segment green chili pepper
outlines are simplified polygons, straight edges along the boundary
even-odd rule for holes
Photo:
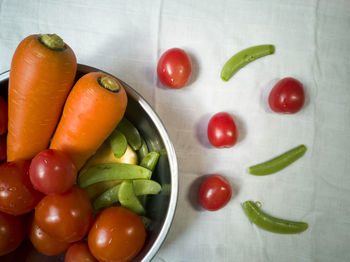
[[[264,56],[273,54],[275,51],[275,49],[273,45],[260,45],[256,46],[250,47],[239,52],[230,58],[225,64],[222,69],[221,73],[221,77],[223,81],[227,81],[239,70],[247,64],[259,58]]]
[[[139,150],[137,151],[138,159],[141,161],[149,152],[148,146],[147,145],[144,139],[141,136],[141,146]]]
[[[283,154],[276,157],[268,161],[249,167],[249,173],[251,174],[260,176],[267,175],[277,172],[291,164],[304,155],[306,149],[305,145],[300,145]]]
[[[128,180],[124,180],[120,185],[118,192],[118,197],[121,204],[123,206],[129,209],[137,214],[144,214],[145,212],[144,208],[137,197],[134,190],[133,183],[132,181]]]
[[[137,165],[121,163],[107,163],[109,164],[104,164],[91,167],[87,169],[84,173],[80,175],[78,179],[78,183],[80,187],[85,188],[91,185],[99,182],[106,181],[121,179],[150,179],[152,172],[148,169]]]
[[[250,221],[255,224],[259,227],[266,230],[271,232],[285,234],[289,234],[300,233],[304,231],[308,228],[308,224],[304,222],[299,222],[291,221],[273,217],[261,211],[257,204],[251,201],[247,201],[243,203],[243,208]]]
[[[158,162],[159,156],[160,156],[158,152],[154,151],[148,153],[142,160],[140,164],[140,166],[141,166],[150,170],[153,172]]]
[[[127,119],[124,116],[117,126],[116,129],[124,134],[130,146],[136,151],[140,148],[142,143],[140,134],[136,127]]]
[[[133,184],[134,190],[136,196],[142,196],[152,194],[154,195],[159,193],[161,190],[161,185],[155,181],[151,180],[132,180]],[[114,186],[107,190],[103,193],[93,202],[93,206],[95,210],[102,209],[100,208],[108,207],[115,203],[119,201],[118,194],[120,184]]]
[[[124,134],[116,129],[112,132],[112,133],[109,138],[109,142],[113,153],[116,158],[121,158],[125,153],[127,149],[127,144],[128,146],[127,140]]]

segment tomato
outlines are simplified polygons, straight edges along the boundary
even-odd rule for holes
[[[40,228],[53,237],[60,241],[73,242],[81,240],[87,233],[92,219],[92,207],[90,201],[86,192],[75,184],[70,190],[62,194],[52,195],[46,195],[35,208],[35,219]]]
[[[173,48],[166,51],[160,58],[158,63],[157,70],[158,77],[161,83],[165,86],[171,88],[178,89],[183,87],[189,83],[192,73],[192,62],[190,57],[184,50],[177,48]]]
[[[210,143],[214,146],[218,148],[228,148],[234,146],[237,141],[238,135],[237,127],[233,118],[231,115],[225,112],[220,112],[211,117],[208,125],[207,132],[208,138]]]
[[[17,161],[5,163],[0,166],[0,211],[10,214],[15,215],[20,215],[28,212],[35,208],[37,204],[43,196],[43,194],[35,190],[32,185],[30,181],[29,174],[29,169],[30,161],[26,160],[27,161]]]
[[[210,211],[215,211],[223,207],[228,203],[230,199],[232,194],[232,190],[229,182],[224,176],[215,174],[216,175],[210,175],[203,180],[200,185],[198,193],[198,200],[202,207]]]
[[[7,140],[6,139],[6,135],[1,135],[0,138],[0,162],[3,162],[1,161],[6,160],[7,154],[7,149],[6,144]]]
[[[279,81],[272,89],[269,95],[268,101],[271,109],[275,112],[280,113],[288,113],[292,114],[298,112],[303,107],[305,100],[305,96],[303,87],[302,83],[295,79],[290,77],[288,77]]]
[[[46,194],[56,194],[63,193],[70,189],[76,180],[77,172],[76,168],[73,163],[71,159],[68,155],[61,151],[50,149],[46,149],[35,156],[32,160],[29,171],[31,181],[35,189]]]
[[[89,249],[88,244],[86,241],[82,241],[82,242],[73,243],[69,248],[66,253],[65,260],[65,262],[97,262],[97,261],[92,255]]]
[[[88,236],[88,243],[91,253],[100,261],[129,261],[137,255],[144,245],[146,234],[145,228],[141,218],[134,213],[122,207],[111,207],[106,209],[99,214],[92,226]]]
[[[31,242],[36,249],[41,253],[47,255],[57,255],[63,253],[68,249],[69,245],[69,243],[59,241],[49,235],[40,228],[36,222],[34,218],[34,216],[32,216],[29,223],[28,228],[28,237]]]
[[[25,238],[26,228],[26,220],[25,216],[15,216],[0,212],[0,257],[11,252],[17,248]]]
[[[8,116],[8,108],[7,103],[0,95],[0,135],[5,134],[7,130]]]

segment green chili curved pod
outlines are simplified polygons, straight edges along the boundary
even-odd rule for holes
[[[127,140],[124,134],[121,132],[117,130],[114,130],[110,136],[109,139],[110,146],[113,153],[116,158],[121,158],[125,153],[127,149],[127,144],[128,146]]]
[[[110,163],[94,166],[88,169],[84,173],[80,175],[78,179],[78,183],[80,187],[85,188],[93,184],[104,181],[116,180],[121,179],[119,180],[132,179],[150,179],[152,172],[148,169],[137,165],[121,163]]]
[[[250,168],[248,170],[250,174],[260,176],[272,174],[279,171],[284,168],[288,166],[294,162],[302,156],[303,156],[306,151],[306,146],[304,145],[300,145],[268,161],[249,167]]]
[[[291,221],[273,217],[261,211],[257,204],[251,201],[247,201],[243,203],[243,208],[250,221],[255,224],[259,227],[265,230],[276,233],[287,234],[291,234],[300,233],[304,231],[308,228],[308,224],[304,222],[299,222]]]
[[[141,136],[141,148],[140,146],[139,150],[137,150],[138,159],[141,161],[149,152],[148,146],[147,145],[144,139]]]
[[[118,192],[118,197],[121,204],[123,206],[139,215],[145,213],[145,210],[135,193],[133,185],[133,182],[129,180],[124,180],[120,185]]]
[[[146,168],[152,171],[153,172],[155,168],[156,164],[157,165],[160,154],[158,152],[154,151],[153,151],[149,153],[141,160],[140,165],[141,166]]]
[[[256,46],[253,46],[243,50],[237,53],[228,60],[223,67],[221,73],[221,79],[224,81],[228,81],[236,72],[249,63],[255,60],[264,56],[273,54],[275,51],[275,49],[273,45],[260,45]]]
[[[132,148],[132,149],[136,151],[140,148],[142,143],[140,134],[136,127],[127,119],[124,116],[117,126],[116,129],[124,134],[127,140],[127,141]]]

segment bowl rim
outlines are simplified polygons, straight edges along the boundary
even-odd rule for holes
[[[164,144],[165,148],[167,152],[170,169],[171,181],[171,186],[169,204],[164,221],[159,232],[159,233],[150,249],[141,260],[143,262],[151,261],[155,256],[164,242],[167,235],[170,229],[172,223],[174,219],[175,213],[178,197],[178,168],[177,159],[174,147],[171,141],[167,131],[163,123],[158,115],[146,100],[134,89],[126,83],[117,77],[112,74],[97,68],[82,64],[78,64],[77,71],[81,72],[85,74],[91,72],[102,72],[110,75],[114,77],[120,81],[124,87],[127,94],[139,104],[147,114],[153,122],[157,129]],[[10,70],[0,73],[0,82],[4,81],[9,79]]]

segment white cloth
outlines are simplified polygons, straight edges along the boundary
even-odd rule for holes
[[[102,69],[121,78],[139,92],[152,106],[165,124],[177,152],[180,184],[178,204],[173,225],[165,242],[154,261],[170,262],[219,261],[349,261],[350,255],[350,105],[350,50],[350,1],[342,0],[326,1],[281,0],[268,1],[254,0],[212,1],[208,0],[104,1],[81,0],[41,1],[0,0],[0,72],[9,69],[13,52],[20,40],[32,33],[57,33],[74,49],[78,62]],[[300,80],[307,90],[307,103],[303,110],[293,115],[280,115],[266,111],[263,95],[277,80],[290,75]],[[172,47],[184,48],[193,58],[193,78],[190,85],[180,90],[162,88],[156,76],[157,61],[163,52]],[[219,173],[228,177],[234,188],[234,195],[226,207],[216,212],[206,212],[194,208],[198,179],[205,174]],[[260,200],[265,211],[278,217],[309,222],[309,229],[300,235],[280,235],[264,231],[251,224],[240,206],[246,200]],[[239,143],[230,149],[214,149],[209,147],[206,140],[206,125],[210,116],[219,111],[228,111],[236,118],[240,133]],[[280,173],[264,177],[251,176],[247,172],[248,166],[268,159],[303,142],[308,149],[304,157]],[[240,50],[257,44],[275,44],[276,53],[253,62],[245,67],[226,83],[220,79],[220,71],[227,59]]]

